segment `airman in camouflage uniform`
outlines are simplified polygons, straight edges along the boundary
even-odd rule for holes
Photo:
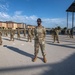
[[[45,40],[46,32],[45,28],[41,25],[41,21],[42,22],[40,18],[38,18],[37,21],[38,26],[35,28],[34,33],[35,31],[35,35],[34,44],[35,42],[34,49],[34,53],[35,57],[33,58],[33,62],[35,62],[36,61],[39,50],[39,46],[40,46],[43,57],[44,63],[48,62],[47,61],[45,55],[46,57],[45,48]]]
[[[32,37],[31,28],[28,28],[28,43],[29,41],[32,42]]]
[[[4,29],[4,35],[7,36],[8,36],[8,33],[7,29]]]
[[[54,37],[54,28],[52,28],[51,33],[53,39]]]
[[[20,29],[18,27],[17,32],[17,38],[20,39]]]
[[[71,35],[70,30],[70,28],[69,30],[68,28],[67,33],[70,38],[70,33]]]
[[[15,31],[14,30],[10,30],[10,41],[14,41],[14,37]]]
[[[33,27],[31,32],[32,34],[32,38],[34,38],[34,28]]]
[[[24,37],[26,37],[26,29],[24,28],[23,34],[24,32]]]
[[[56,27],[53,31],[53,36],[54,42],[52,43],[54,43],[56,39],[58,44],[59,42],[59,35],[58,37],[59,33],[59,31]]]
[[[2,45],[2,33],[0,31],[0,45]]]
[[[71,28],[70,31],[70,38],[73,38],[73,28]]]

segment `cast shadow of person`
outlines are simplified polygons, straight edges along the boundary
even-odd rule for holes
[[[5,40],[9,41],[9,39],[5,38],[2,39]]]
[[[3,46],[13,51],[25,56],[32,58],[34,57],[34,55],[21,50],[18,48],[17,48],[10,46],[5,45]]]
[[[26,42],[28,41],[25,39],[17,38],[13,38],[16,40]]]
[[[10,46],[5,45],[3,46],[11,50],[20,54],[31,58],[32,60],[34,57],[34,55],[27,52],[23,51],[18,48],[17,48]],[[41,59],[43,62],[43,58],[39,57],[37,58]]]
[[[46,44],[57,46],[68,48],[75,49],[75,47],[73,46],[69,46],[68,44],[64,45],[66,44],[56,44],[52,43],[48,43]],[[75,44],[70,44],[73,45]]]

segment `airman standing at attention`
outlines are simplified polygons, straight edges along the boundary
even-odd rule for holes
[[[54,44],[56,39],[58,44],[59,42],[59,35],[58,37],[59,33],[59,31],[56,27],[53,31],[53,36],[54,42],[53,42]]]
[[[70,38],[73,38],[73,28],[71,28],[70,31]]]
[[[24,37],[26,37],[26,28],[24,28],[23,34],[24,32]]]
[[[32,28],[32,38],[34,38],[34,28]]]
[[[45,47],[45,40],[46,32],[45,28],[41,25],[41,21],[42,22],[40,18],[38,18],[37,21],[38,26],[35,28],[34,32],[35,36],[34,41],[35,45],[34,43],[34,55],[33,62],[35,62],[36,61],[39,50],[39,46],[40,46],[43,57],[43,60],[45,64],[47,62],[46,58]]]
[[[2,32],[0,32],[0,45],[2,45]]]
[[[8,31],[9,30],[5,29],[5,36],[8,36]]]
[[[54,28],[52,28],[51,33],[53,39],[54,37]]]
[[[67,33],[70,38],[70,29],[69,30],[68,28]]]
[[[18,27],[17,32],[17,38],[20,39],[20,29]]]
[[[28,43],[29,41],[32,42],[32,37],[31,28],[28,28]]]
[[[10,32],[10,41],[14,41],[14,37],[15,31],[11,29]]]

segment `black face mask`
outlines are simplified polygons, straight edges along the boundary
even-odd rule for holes
[[[41,24],[41,22],[39,21],[37,21],[38,26],[42,25]]]

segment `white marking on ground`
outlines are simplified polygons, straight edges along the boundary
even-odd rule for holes
[[[12,44],[15,45],[15,43]]]
[[[20,44],[23,46],[25,44]]]

